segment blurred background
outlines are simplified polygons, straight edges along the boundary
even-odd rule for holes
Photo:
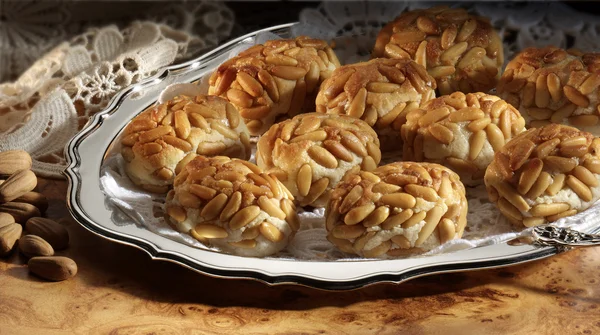
[[[185,58],[193,57],[231,38],[265,27],[299,20],[300,13],[307,8],[318,9],[321,3],[317,1],[265,1],[261,2],[247,1],[202,1],[198,0],[184,1],[65,1],[45,0],[39,1],[23,0],[0,0],[0,83],[13,81],[35,61],[57,45],[87,31],[90,28],[116,24],[121,30],[134,20],[148,20],[165,24],[176,30],[184,32],[201,40],[191,47]],[[600,15],[600,3],[595,1],[583,2],[568,1],[563,3],[579,12]],[[513,2],[513,6],[519,7],[524,2]],[[454,6],[457,2],[444,2]]]

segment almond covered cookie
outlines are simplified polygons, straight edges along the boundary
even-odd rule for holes
[[[319,113],[307,113],[273,125],[258,141],[256,154],[258,166],[267,172],[276,175],[292,193],[301,206],[324,207],[328,200],[331,191],[349,170],[354,169],[373,170],[381,160],[381,153],[379,147],[379,141],[375,132],[365,121],[348,116],[342,115],[334,117]]]
[[[497,90],[498,94],[519,109],[527,122],[528,126],[538,127],[553,123],[559,123],[573,126],[592,133],[596,136],[600,135],[600,129],[598,125],[600,118],[600,53],[585,53],[575,50],[565,50],[550,46],[543,48],[527,48],[510,61],[500,80]]]
[[[533,128],[517,136],[509,142],[496,154],[485,175],[485,183],[490,200],[496,204],[501,212],[513,223],[520,226],[531,227],[555,221],[560,218],[576,214],[588,208],[600,198],[600,140],[591,134],[572,127],[556,124],[552,124],[541,128]]]
[[[362,119],[376,130],[383,150],[398,150],[399,130],[406,121],[406,113],[418,107],[422,102],[435,98],[436,81],[428,74],[424,67],[409,59],[388,59],[380,58],[364,62],[343,66],[335,70],[330,78],[326,79],[322,84],[316,99],[316,112],[332,114],[348,115]]]
[[[512,138],[525,130],[525,122],[516,109],[497,96],[481,93],[474,93],[464,94],[460,92],[455,93],[426,102],[422,107],[411,112],[407,116],[407,122],[402,128],[402,135],[404,142],[403,159],[411,161],[427,161],[446,165],[459,174],[462,182],[468,185],[482,184],[485,170],[494,157],[494,153],[498,151]]]
[[[299,113],[314,111],[314,100],[319,87],[322,81],[330,76],[333,70],[341,65],[335,54],[325,41],[302,36],[295,39],[272,40],[259,45],[254,46],[219,66],[209,79],[209,94],[224,97],[234,104],[239,110],[247,125],[251,135],[260,135],[267,131],[272,124],[281,120],[292,117]]]
[[[326,228],[328,232],[328,240],[342,251],[365,257],[375,257],[396,256],[426,251],[455,238],[460,238],[465,228],[468,205],[465,196],[465,189],[457,174],[443,166],[431,163],[399,162],[378,167],[370,172],[362,171],[355,173],[348,173],[333,191],[326,210]]]
[[[174,188],[167,196],[166,205],[166,218],[178,231],[189,234],[201,242],[233,254],[244,256],[262,257],[271,255],[283,249],[299,228],[299,224],[292,196],[275,176],[263,172],[255,165],[247,161],[220,156],[210,157],[198,156],[185,165],[175,179]]]
[[[150,192],[165,193],[173,182],[174,177],[184,164],[194,158],[196,154],[209,155],[225,155],[249,160],[251,152],[248,131],[236,108],[224,99],[217,97],[200,95],[195,97],[179,96],[162,104],[151,107],[134,118],[125,129],[121,142],[122,146],[121,152],[126,162],[126,171],[132,181]]]
[[[495,87],[500,76],[500,71],[504,61],[502,41],[487,18],[471,15],[465,10],[461,8],[449,8],[445,6],[438,6],[433,8],[408,11],[403,13],[381,30],[377,38],[373,53],[373,57],[384,57],[398,59],[412,59],[426,68],[430,75],[436,79],[439,92],[443,95],[458,91],[465,93],[481,91],[486,92]]]

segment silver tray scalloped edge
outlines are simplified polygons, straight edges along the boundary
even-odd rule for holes
[[[111,211],[104,206],[104,195],[101,190],[99,180],[101,163],[113,140],[132,118],[156,100],[160,91],[169,84],[179,82],[191,82],[200,78],[210,65],[218,61],[235,46],[261,32],[273,32],[283,37],[290,36],[292,23],[268,28],[237,38],[194,60],[165,68],[154,76],[127,88],[117,94],[103,111],[93,116],[84,127],[66,146],[65,153],[68,165],[64,172],[68,180],[67,205],[74,219],[91,232],[110,240],[133,246],[145,251],[154,259],[170,261],[207,275],[222,278],[240,278],[257,280],[271,285],[280,284],[296,284],[329,290],[347,290],[382,282],[397,283],[425,275],[500,267],[526,262],[551,256],[565,249],[553,246],[543,247],[526,244],[519,245],[499,244],[431,256],[389,260],[358,260],[330,262],[249,258],[218,253],[194,248],[153,233],[135,225],[115,225],[111,218]]]

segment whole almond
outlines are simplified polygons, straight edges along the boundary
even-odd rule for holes
[[[22,254],[28,257],[45,256],[54,256],[54,250],[50,244],[42,238],[36,235],[24,235],[19,240],[18,247]]]
[[[38,217],[33,217],[26,221],[26,229],[31,234],[39,236],[45,240],[56,250],[61,250],[66,248],[69,243],[69,234],[65,227],[54,221],[49,219]]]
[[[28,169],[32,168],[32,160],[30,156],[26,151],[20,150],[10,150],[8,151],[0,152],[0,175],[11,175],[21,170]]]
[[[43,278],[54,281],[60,281],[68,279],[76,275],[78,269],[76,263],[70,258],[59,256],[43,256],[39,257],[33,257],[28,262],[29,271]]]
[[[36,217],[42,215],[38,208],[32,205],[27,203],[15,202],[8,202],[0,205],[0,212],[7,213],[13,216],[14,220],[19,223],[22,223],[33,217]]]
[[[12,250],[14,246],[16,241],[20,238],[22,231],[22,225],[15,223],[13,223],[0,228],[0,256],[6,255]]]
[[[9,202],[23,195],[28,192],[32,191],[37,185],[37,178],[35,174],[30,170],[22,170],[15,173],[8,178],[0,187],[0,202]]]
[[[15,221],[12,215],[5,213],[0,212],[0,228],[6,226],[10,224],[15,223]]]
[[[41,213],[45,213],[48,207],[48,201],[46,197],[42,194],[37,192],[32,191],[26,193],[19,197],[13,200],[16,202],[19,202],[31,204],[39,209]]]

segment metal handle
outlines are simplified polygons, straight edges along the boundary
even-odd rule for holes
[[[533,229],[534,243],[535,244],[542,246],[575,247],[583,247],[600,245],[600,234],[587,234],[568,228],[551,226],[549,225],[541,225],[543,226],[538,226]]]

